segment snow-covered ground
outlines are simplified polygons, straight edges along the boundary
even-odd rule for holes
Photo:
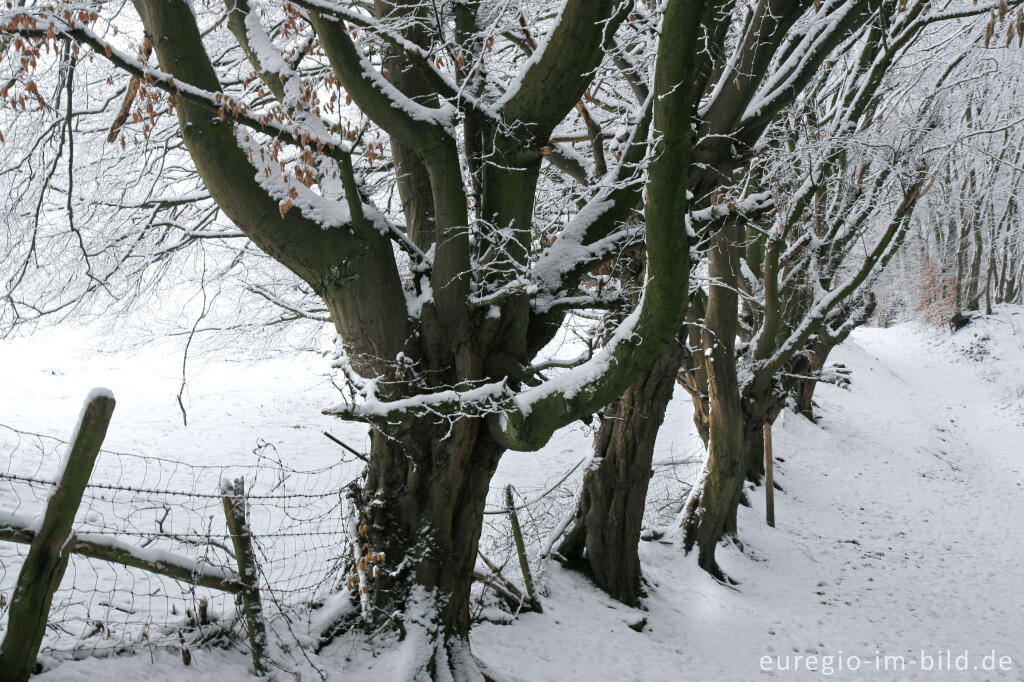
[[[952,338],[910,326],[859,330],[832,358],[854,368],[852,392],[824,386],[817,395],[822,417],[819,426],[788,413],[774,431],[776,470],[783,492],[776,495],[776,529],[765,526],[762,493],[753,494],[754,508],[742,509],[739,524],[744,550],[720,549],[722,567],[740,585],[726,588],[703,573],[673,545],[643,543],[644,574],[653,583],[647,613],[634,612],[597,595],[574,575],[556,574],[544,615],[525,615],[513,628],[478,627],[473,641],[487,662],[524,680],[683,680],[810,679],[832,676],[842,679],[1024,679],[1024,549],[1020,537],[1024,512],[1024,311],[1004,307],[992,318],[963,329]],[[626,626],[640,616],[648,618],[644,632],[636,633]]]
[[[911,326],[858,330],[833,358],[854,369],[851,392],[825,386],[818,391],[820,424],[786,414],[774,430],[777,462],[776,529],[764,525],[761,489],[752,494],[753,508],[740,510],[742,548],[721,548],[720,561],[737,586],[725,586],[706,576],[674,543],[643,543],[641,552],[650,593],[644,611],[629,609],[603,596],[578,575],[549,567],[543,614],[524,614],[513,625],[479,625],[472,634],[475,651],[492,669],[520,681],[814,679],[1024,679],[1024,542],[1024,309],[1000,307],[994,317],[974,323],[953,336]],[[355,447],[365,447],[365,429],[319,415],[319,409],[336,401],[321,357],[311,354],[247,363],[196,360],[191,366],[186,404],[190,424],[184,428],[176,400],[180,379],[180,353],[169,347],[104,353],[73,332],[53,332],[0,344],[0,424],[66,437],[86,390],[97,384],[113,389],[119,401],[107,444],[112,449],[224,464],[247,464],[259,440],[273,443],[286,465],[306,469],[334,462],[343,452],[319,433],[327,429]],[[136,680],[143,666],[148,680],[247,679],[245,657],[231,652],[199,650],[187,669],[173,652],[65,663],[41,676],[45,680]],[[495,483],[538,489],[556,480],[589,451],[584,428],[571,426],[540,453],[506,455]],[[692,451],[694,442],[687,404],[678,396],[660,436],[656,460],[674,459]],[[380,670],[361,678],[345,665],[351,644],[339,643],[321,653],[317,663],[336,680],[382,679]],[[645,617],[642,633],[629,628]]]

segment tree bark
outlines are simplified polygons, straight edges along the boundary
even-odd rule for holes
[[[668,344],[648,371],[630,386],[620,399],[606,409],[603,421],[594,441],[594,464],[587,470],[573,525],[558,549],[558,553],[571,564],[589,572],[595,584],[614,598],[628,605],[637,606],[642,595],[641,572],[638,549],[656,437],[671,398],[679,366],[682,362],[683,348],[676,340]]]
[[[684,519],[684,543],[687,551],[697,548],[699,565],[718,579],[726,579],[715,560],[715,548],[727,531],[734,531],[736,509],[740,500],[745,471],[743,465],[743,413],[739,388],[735,347],[738,318],[739,243],[742,236],[741,227],[727,226],[714,235],[709,255],[709,275],[711,282],[708,299],[704,343],[708,377],[710,410],[708,459],[701,480],[688,501]]]
[[[967,266],[966,259],[967,241],[969,226],[965,223],[958,231],[957,245],[955,258],[956,270],[953,294],[953,310],[954,316],[960,313],[962,309],[966,285],[966,272]]]
[[[798,357],[793,366],[793,373],[798,375],[813,376],[818,374],[822,369],[831,349],[820,342],[816,342]],[[814,423],[815,419],[813,411],[813,396],[818,382],[812,379],[796,379],[792,391],[795,411]]]
[[[983,251],[984,247],[982,239],[981,230],[977,218],[972,219],[971,229],[973,249],[967,284],[966,305],[968,310],[977,310],[979,306],[979,284]]]
[[[432,421],[414,420],[372,432],[371,461],[364,484],[352,492],[359,515],[357,524],[359,556],[355,561],[349,587],[358,589],[365,617],[376,626],[392,618],[403,647],[423,649],[409,652],[409,659],[417,664],[409,679],[478,679],[482,678],[470,651],[468,635],[470,628],[469,596],[489,484],[503,449],[489,438],[480,418],[464,418],[441,426]]]
[[[706,360],[703,355],[702,325],[706,312],[706,295],[701,290],[692,296],[687,313],[687,324],[685,332],[687,342],[684,357],[684,365],[679,380],[689,393],[693,407],[693,421],[698,434],[705,448],[708,447],[710,435],[709,426],[708,377]]]
[[[765,468],[763,454],[764,443],[763,436],[763,428],[764,420],[754,418],[750,415],[746,415],[744,420],[743,431],[743,458],[746,480],[758,485],[763,481],[765,474]]]

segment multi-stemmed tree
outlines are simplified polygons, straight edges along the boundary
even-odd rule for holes
[[[770,27],[780,14],[778,5],[759,4],[741,30],[725,42],[727,65],[703,95],[696,156],[702,160],[705,147],[728,140],[737,161],[754,156],[749,172],[743,162],[703,166],[691,176],[691,188],[705,190],[690,202],[696,247],[707,253],[707,288],[694,287],[687,325],[646,373],[608,410],[594,444],[599,464],[587,472],[575,521],[558,550],[569,560],[585,556],[596,582],[619,599],[634,604],[640,593],[638,542],[655,440],[676,377],[693,398],[696,427],[709,450],[705,472],[683,512],[684,546],[698,549],[700,565],[720,578],[714,550],[724,535],[734,534],[744,478],[758,480],[763,470],[761,426],[774,420],[789,396],[805,414],[818,381],[843,377],[821,372],[830,350],[870,316],[875,306],[870,287],[906,237],[914,208],[932,178],[927,161],[951,76],[958,77],[964,53],[943,48],[937,24],[998,12],[1010,26],[1013,18],[1004,5],[932,11],[926,2],[860,7],[850,4],[794,7],[790,24],[755,33],[749,26]],[[930,91],[921,91],[919,75],[907,75],[921,54],[943,56]],[[816,54],[806,80],[787,80],[787,70],[825,44],[831,47]],[[764,113],[766,101],[784,104],[754,126],[746,119]],[[739,114],[721,116],[728,102]],[[777,93],[778,83],[792,83],[792,89]]]
[[[877,8],[868,2],[772,2],[767,0],[750,5],[723,5],[713,29],[707,70],[693,83],[694,97],[700,103],[693,123],[696,134],[695,167],[690,176],[691,208],[690,225],[702,254],[710,253],[711,269],[716,267],[716,242],[733,241],[737,222],[772,205],[769,193],[754,194],[732,202],[728,190],[742,176],[750,161],[763,152],[762,135],[801,96],[837,47],[850,41],[875,15]],[[679,329],[680,338],[667,345],[658,359],[606,413],[595,441],[595,454],[600,464],[587,472],[575,521],[558,552],[570,561],[584,556],[597,583],[616,598],[632,604],[640,598],[640,568],[637,550],[655,440],[679,369],[685,357],[686,331]],[[722,364],[717,356],[732,358],[735,329],[730,333],[723,327],[716,343],[709,344],[708,373],[716,373]],[[720,434],[712,438],[716,449],[725,441],[741,438],[736,422],[722,418]],[[729,308],[729,301],[718,304],[719,291],[734,298],[735,287],[712,289],[712,309]],[[693,260],[694,265],[704,262],[703,257]]]

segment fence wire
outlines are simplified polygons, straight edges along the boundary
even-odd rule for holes
[[[245,483],[248,522],[258,566],[264,612],[276,663],[287,669],[317,643],[316,608],[344,587],[343,561],[350,548],[342,492],[364,465],[346,454],[331,465],[309,471],[287,467],[273,445],[260,440],[250,465],[201,464],[102,449],[75,519],[75,533],[111,537],[143,549],[164,551],[205,566],[237,571],[222,504],[221,482],[241,478]],[[242,608],[237,596],[123,565],[73,554],[50,611],[40,656],[61,659],[138,653],[160,647],[221,645],[249,651]],[[58,438],[0,426],[0,512],[34,520],[41,518],[67,444]],[[548,562],[541,558],[556,532],[574,512],[587,461],[545,481],[515,487],[515,504],[540,593],[546,592]],[[663,525],[675,518],[702,463],[699,453],[688,453],[655,465],[647,504],[648,525]],[[480,551],[502,570],[504,579],[522,586],[507,514],[487,513]],[[6,625],[9,598],[28,546],[0,541],[0,638]],[[474,617],[493,618],[500,603],[477,584]],[[488,498],[489,513],[505,509],[502,489],[494,488]]]
[[[361,468],[346,458],[317,470],[297,470],[284,464],[271,443],[259,442],[252,465],[202,465],[165,458],[102,450],[76,516],[74,533],[94,537],[109,536],[143,549],[167,552],[198,564],[238,572],[222,505],[221,481],[242,478],[245,482],[248,524],[258,562],[267,627],[286,654],[290,644],[304,645],[311,610],[339,588],[339,562],[345,547],[345,522],[341,509],[341,491]],[[51,607],[41,655],[59,658],[114,655],[154,647],[220,643],[247,650],[242,608],[234,594],[204,588],[136,568],[73,554]],[[34,521],[41,519],[67,444],[61,439],[0,426],[0,452],[7,454],[0,464],[0,511]],[[29,546],[0,541],[0,637],[6,624],[8,600]]]

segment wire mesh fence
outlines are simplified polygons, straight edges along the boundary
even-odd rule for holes
[[[319,469],[299,470],[285,466],[270,443],[261,442],[254,452],[253,464],[245,466],[204,465],[165,458],[102,450],[76,516],[75,534],[102,542],[105,537],[145,550],[148,556],[174,555],[194,562],[195,566],[237,570],[222,503],[221,481],[241,478],[245,481],[247,518],[256,556],[267,625],[277,643],[302,643],[311,608],[337,590],[346,535],[341,492],[359,469],[351,461],[341,460]],[[240,607],[236,595],[111,562],[72,554],[62,585],[54,595],[42,648],[43,655],[59,658],[110,655],[146,648],[223,642],[247,649]],[[66,444],[58,438],[0,427],[0,451],[7,453],[0,467],[0,511],[9,517],[36,520],[43,515]],[[0,544],[0,629],[5,628],[7,601],[28,547],[6,542]]]
[[[344,559],[351,550],[344,490],[360,473],[364,464],[346,453],[331,465],[305,471],[288,467],[272,443],[259,441],[248,465],[205,464],[101,449],[75,519],[74,532],[79,537],[116,540],[155,556],[172,555],[193,563],[198,569],[238,570],[223,507],[222,481],[244,480],[247,521],[255,555],[265,620],[272,644],[270,663],[286,669],[316,647],[319,634],[316,609],[345,587]],[[119,564],[74,554],[51,606],[40,657],[66,659],[208,645],[230,646],[248,652],[243,607],[238,595]],[[56,437],[0,426],[0,514],[5,518],[39,519],[44,511],[67,444]],[[515,487],[515,504],[540,591],[546,590],[547,562],[540,560],[574,511],[587,461],[583,460],[553,479]],[[662,524],[677,514],[701,461],[690,454],[655,464],[648,502],[650,524]],[[522,584],[501,489],[491,490],[480,548],[482,555],[510,581]],[[0,637],[7,622],[8,599],[28,547],[0,541]],[[480,585],[474,617],[493,617],[495,601]]]
[[[514,504],[521,523],[528,556],[533,567],[533,577],[541,594],[547,594],[552,551],[574,516],[587,468],[599,465],[596,460],[586,457],[552,479],[531,484],[519,484],[514,487]],[[644,527],[661,529],[677,521],[692,487],[699,477],[704,465],[704,452],[697,447],[683,452],[675,452],[654,462],[646,498]],[[492,488],[489,494],[480,543],[480,552],[486,560],[488,570],[497,569],[505,579],[522,586],[515,548],[501,488]],[[477,589],[473,618],[508,621],[514,614],[500,613],[502,600],[487,594],[486,585],[480,584]]]

